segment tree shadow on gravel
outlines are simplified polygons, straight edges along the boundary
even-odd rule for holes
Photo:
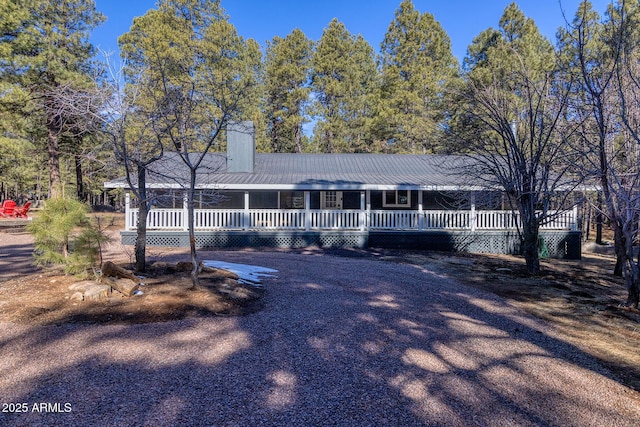
[[[0,280],[5,280],[12,277],[17,277],[28,274],[32,274],[41,270],[33,264],[33,244],[2,244],[0,247]],[[12,236],[4,233],[0,233],[0,239],[5,240],[5,243],[10,240]]]
[[[8,325],[0,335],[0,384],[4,402],[27,403],[27,413],[0,413],[2,426],[43,425],[151,425],[155,426],[322,425],[395,425],[410,426],[443,425],[634,425],[640,415],[638,394],[613,382],[610,374],[586,353],[553,337],[543,324],[506,305],[503,299],[454,283],[420,267],[354,258],[329,257],[294,254],[254,253],[250,261],[282,271],[277,277],[266,280],[265,309],[243,317],[185,319],[180,321],[139,325],[69,325],[38,327]],[[33,403],[52,403],[51,409],[63,408],[61,412],[32,412]],[[229,262],[239,261],[247,254],[220,253]],[[71,412],[63,412],[68,402]],[[294,276],[283,271],[298,271]]]

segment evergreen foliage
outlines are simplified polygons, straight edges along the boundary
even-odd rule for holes
[[[381,61],[382,85],[376,129],[379,138],[389,142],[394,152],[425,153],[432,153],[440,151],[449,108],[446,97],[447,89],[454,81],[457,75],[458,64],[451,51],[450,40],[447,34],[431,14],[417,11],[410,0],[404,0],[400,5],[382,43]]]
[[[83,272],[95,265],[99,261],[100,249],[109,239],[95,223],[90,220],[86,205],[76,200],[68,198],[56,198],[49,200],[36,218],[28,224],[27,230],[34,235],[35,243],[34,259],[37,265],[63,265],[66,272],[74,274]]]
[[[2,99],[2,109],[11,111],[12,115],[28,118],[29,126],[23,129],[24,133],[39,137],[31,139],[36,143],[46,142],[41,149],[48,154],[49,183],[51,197],[62,194],[62,183],[60,167],[61,147],[60,139],[64,133],[72,134],[77,133],[77,124],[85,118],[80,111],[85,111],[88,91],[92,88],[93,65],[91,61],[94,51],[88,40],[91,30],[103,21],[104,17],[96,11],[94,0],[52,0],[45,2],[34,0],[2,0],[0,8],[3,12],[2,33],[0,37],[0,83],[7,96]]]
[[[257,144],[260,150],[276,152],[324,152],[473,153],[514,166],[517,173],[510,177],[517,185],[503,183],[514,199],[540,207],[551,192],[540,176],[558,176],[566,172],[598,180],[604,192],[607,214],[616,232],[619,259],[626,263],[636,306],[639,298],[640,266],[629,258],[629,247],[637,240],[640,143],[639,95],[640,9],[637,1],[614,0],[602,19],[587,0],[581,3],[572,22],[558,32],[556,49],[513,2],[504,11],[496,28],[487,28],[474,39],[460,70],[451,52],[450,39],[432,14],[418,12],[411,0],[402,1],[389,26],[378,56],[363,37],[352,35],[337,18],[330,22],[316,43],[299,30],[267,42],[264,59],[257,42],[240,37],[217,0],[160,0],[156,8],[135,19],[129,31],[118,39],[126,66],[123,110],[110,109],[108,102],[95,104],[95,83],[102,83],[89,39],[90,32],[104,20],[92,0],[0,0],[0,194],[17,198],[37,191],[49,181],[51,196],[64,194],[64,184],[75,171],[78,195],[84,198],[102,179],[88,180],[86,158],[96,159],[95,150],[106,136],[117,136],[115,160],[133,165],[139,182],[143,182],[146,166],[166,150],[178,151],[193,173],[189,182],[179,182],[190,194],[189,204],[193,207],[193,185],[202,158],[194,153],[224,150],[224,126],[231,120],[252,120],[257,127]],[[64,237],[55,244],[43,237],[40,262],[60,261],[55,252],[65,253]],[[101,131],[112,125],[117,131],[96,133],[96,117],[117,111],[109,119],[102,118]],[[76,248],[84,247],[83,237],[70,232]],[[304,124],[315,123],[314,133],[305,135]],[[76,228],[85,226],[78,216],[60,222],[77,221]],[[58,198],[49,202],[55,209]],[[450,144],[452,135],[459,144]]]
[[[140,91],[139,101],[147,112],[153,135],[165,149],[177,152],[191,173],[187,180],[182,177],[168,177],[184,188],[187,195],[188,225],[193,267],[192,276],[194,287],[198,282],[198,266],[194,229],[194,206],[196,178],[207,152],[217,145],[220,136],[230,121],[246,120],[247,113],[256,112],[250,106],[257,103],[260,93],[257,89],[261,73],[261,53],[258,45],[253,39],[245,40],[239,36],[217,0],[164,0],[159,2],[158,9],[149,10],[144,16],[136,18],[129,32],[121,36],[119,40],[122,53],[128,60],[126,75],[129,85],[138,87]]]
[[[265,87],[266,97],[264,106],[270,142],[268,151],[275,152],[300,152],[304,151],[303,142],[303,126],[307,120],[305,116],[305,109],[308,103],[310,89],[308,84],[311,60],[313,52],[313,42],[307,38],[301,30],[296,29],[284,38],[274,37],[272,41],[267,42],[265,62]]]
[[[325,29],[317,45],[312,64],[312,88],[315,98],[313,112],[318,121],[315,130],[315,143],[317,151],[326,153],[345,152],[369,152],[370,122],[372,115],[372,96],[376,89],[377,76],[373,48],[360,36],[352,36],[343,24],[334,18]]]

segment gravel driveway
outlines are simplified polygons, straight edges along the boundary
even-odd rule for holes
[[[255,264],[280,270],[276,277],[266,280],[266,309],[248,316],[192,319],[158,324],[128,325],[70,325],[34,327],[0,324],[0,425],[5,426],[387,426],[549,425],[564,426],[634,426],[640,418],[640,394],[615,383],[598,363],[574,347],[558,340],[546,326],[508,305],[499,298],[456,283],[424,267],[377,261],[370,258],[338,257],[320,253],[283,253],[264,251],[224,251],[204,253],[202,258]]]

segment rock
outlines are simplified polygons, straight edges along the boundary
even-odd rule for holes
[[[93,281],[81,281],[70,285],[68,289],[72,291],[78,291],[79,293],[83,293],[89,288],[97,284]]]
[[[107,285],[96,284],[88,288],[84,293],[84,301],[97,301],[109,299],[108,298],[111,291],[111,287]]]
[[[149,268],[156,270],[170,271],[174,271],[175,270],[175,266],[174,264],[162,261],[153,261],[149,266]]]
[[[71,295],[70,300],[73,301],[83,301],[84,299],[84,294],[81,292],[75,292],[75,293]]]

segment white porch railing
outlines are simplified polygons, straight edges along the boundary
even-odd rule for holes
[[[400,210],[332,210],[232,209],[195,209],[194,213],[196,230],[374,230],[422,230],[433,229],[470,230],[515,229],[520,222],[520,215],[509,211],[429,210],[422,211]],[[187,212],[183,209],[153,209],[148,213],[147,230],[187,230]],[[576,230],[577,209],[560,212],[545,224],[540,229]],[[138,209],[129,208],[126,214],[126,230],[135,230],[139,213]]]
[[[334,230],[338,229],[347,230],[356,230],[360,229],[361,210],[310,210],[310,229],[327,229]]]
[[[249,224],[248,228],[255,229],[300,229],[305,227],[305,211],[297,210],[260,209],[259,210],[248,210]],[[245,212],[241,210],[240,212]]]

